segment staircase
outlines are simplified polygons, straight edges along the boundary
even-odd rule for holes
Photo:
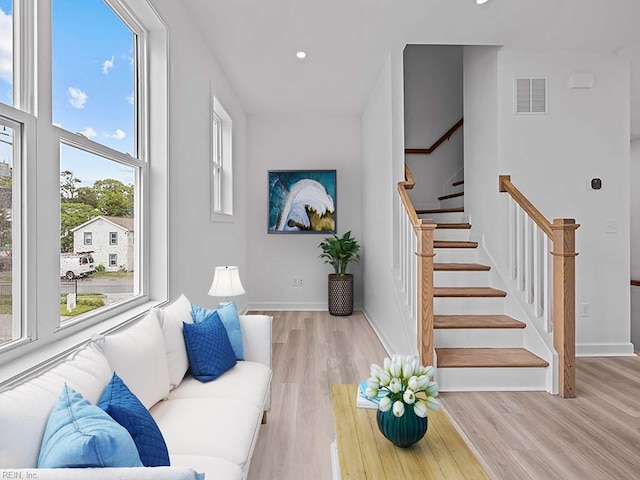
[[[478,263],[477,242],[470,241],[471,226],[464,215],[463,180],[452,184],[452,193],[439,197],[440,209],[415,211],[420,218],[428,218],[437,224],[434,234],[434,342],[437,360],[437,377],[440,391],[488,390],[546,390],[546,370],[548,363],[523,347],[525,324],[504,314],[506,292],[492,287],[490,280],[491,266]]]

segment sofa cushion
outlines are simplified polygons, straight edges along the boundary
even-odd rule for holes
[[[65,384],[57,402],[48,419],[38,460],[38,468],[99,467],[133,467],[142,466],[135,444],[127,430],[116,422],[100,408],[92,404],[80,394]]]
[[[237,360],[244,360],[242,332],[241,331],[239,317],[235,304],[231,302],[214,310],[192,305],[191,313],[195,322],[198,323],[205,320],[216,312],[224,326],[235,354]]]
[[[230,343],[225,329],[216,312],[200,323],[192,324],[185,323],[182,328],[191,370],[194,377],[201,381],[205,382],[214,380],[236,364],[235,355]]]
[[[243,470],[234,463],[224,459],[216,457],[189,455],[171,455],[171,462],[173,466],[188,466],[199,472],[203,472],[205,480],[244,480],[245,476]]]
[[[223,398],[247,401],[259,409],[263,409],[271,379],[271,369],[257,362],[239,361],[235,367],[227,371],[213,382],[202,383],[190,375],[185,377],[179,388],[173,390],[169,395],[169,399],[190,398]]]
[[[169,375],[164,340],[156,311],[152,308],[142,320],[120,333],[105,336],[101,346],[112,368],[147,409],[159,401],[167,397],[169,390]]]
[[[163,434],[172,460],[178,455],[189,455],[219,457],[230,461],[242,468],[248,462],[254,440],[259,430],[262,411],[249,403],[239,400],[212,398],[185,399],[167,400],[156,405],[151,409],[151,413]]]
[[[0,468],[36,468],[40,447],[49,415],[57,401],[65,382],[92,403],[97,403],[112,374],[108,361],[101,350],[92,342],[85,347],[78,349],[65,360],[44,373],[0,394],[0,423],[2,432],[11,432],[11,435],[0,434]]]
[[[169,380],[172,388],[179,385],[188,369],[189,365],[187,353],[183,335],[183,323],[193,323],[193,319],[191,313],[191,303],[183,294],[179,298],[170,304],[158,310],[159,319],[160,319],[164,338],[169,372]]]
[[[148,411],[118,376],[114,373],[112,379],[107,386],[98,405],[102,409],[127,430],[132,437],[144,466],[170,466],[169,457],[165,441],[157,425]]]

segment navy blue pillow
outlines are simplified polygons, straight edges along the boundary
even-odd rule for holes
[[[201,322],[192,324],[183,323],[183,333],[191,372],[195,378],[203,382],[212,381],[229,369],[236,365],[236,358],[225,328],[216,312]]]
[[[107,413],[119,424],[129,432],[136,446],[143,465],[149,467],[170,465],[168,450],[165,441],[159,428],[149,412],[118,376],[114,373],[111,380],[105,389],[99,402],[98,406]]]
[[[214,310],[192,304],[192,317],[195,323],[202,322],[216,311],[225,328],[237,360],[244,360],[242,334],[237,309],[234,303],[231,302]]]

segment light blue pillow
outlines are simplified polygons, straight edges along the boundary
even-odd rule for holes
[[[239,316],[235,304],[232,302],[215,310],[204,308],[192,304],[192,316],[195,323],[203,321],[216,311],[225,328],[231,344],[234,351],[236,360],[244,360],[242,336],[239,320]]]
[[[61,394],[48,419],[42,442],[38,460],[38,468],[99,467],[139,467],[143,466],[133,439],[127,431],[100,408],[92,404],[80,394],[65,384]]]
[[[129,432],[136,446],[142,462],[145,467],[170,466],[169,454],[165,441],[160,430],[155,421],[147,409],[118,376],[114,373],[111,380],[104,391],[98,405],[102,409]]]
[[[217,313],[215,312],[202,321],[195,324],[183,323],[183,334],[192,375],[200,381],[205,382],[214,380],[236,364],[235,354],[223,325]]]

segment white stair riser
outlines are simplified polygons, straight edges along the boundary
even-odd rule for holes
[[[476,314],[480,315],[497,314],[504,314],[504,299],[499,297],[453,297],[438,297],[434,299],[434,314],[452,314],[471,315]]]
[[[455,197],[447,199],[441,200],[440,199],[439,205],[440,203],[440,208],[446,208],[463,207],[464,205],[464,196],[458,196],[460,197]]]
[[[434,285],[437,287],[444,287],[485,286],[489,285],[490,275],[490,271],[434,271]]]
[[[434,262],[443,263],[477,263],[477,249],[473,248],[435,248],[434,251],[435,255]]]
[[[434,329],[434,344],[436,348],[517,348],[523,346],[523,329],[517,328],[503,329],[496,328],[492,329]]]
[[[470,229],[454,229],[440,228],[436,228],[434,232],[434,240],[448,240],[465,241],[469,240],[470,236]]]
[[[443,392],[450,391],[546,391],[546,368],[542,367],[528,368],[438,368],[435,379],[438,384],[439,390]]]
[[[464,212],[449,212],[445,213],[440,213],[418,214],[419,218],[426,219],[431,219],[435,223],[462,223],[464,220]]]

